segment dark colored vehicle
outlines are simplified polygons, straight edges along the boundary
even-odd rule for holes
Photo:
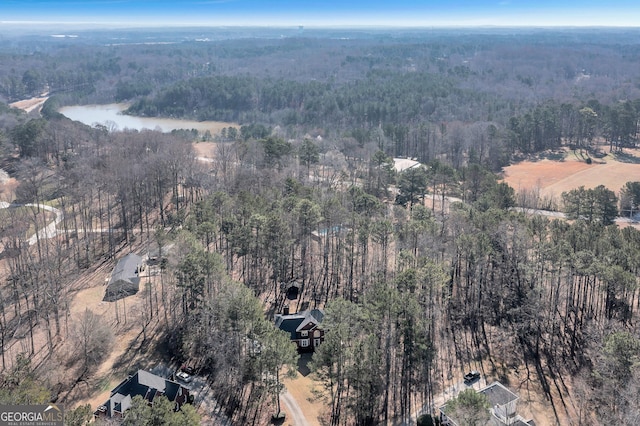
[[[468,383],[473,382],[479,379],[480,377],[480,372],[474,370],[464,375],[464,379],[465,383]]]
[[[180,369],[182,371],[190,375],[195,375],[195,368],[191,366],[186,365],[182,365]]]

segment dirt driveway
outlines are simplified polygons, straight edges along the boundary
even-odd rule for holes
[[[283,382],[286,388],[286,394],[281,395],[282,406],[287,415],[286,420],[284,424],[290,426],[321,426],[320,416],[327,416],[330,412],[330,408],[325,401],[321,394],[323,390],[321,383],[313,380],[313,375],[309,373],[308,367],[308,363],[311,359],[311,354],[302,354],[298,364],[299,366],[297,374],[294,379],[284,379]],[[299,409],[303,418],[300,418],[300,413],[295,413]]]

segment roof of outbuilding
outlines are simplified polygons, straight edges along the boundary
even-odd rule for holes
[[[134,253],[130,253],[119,260],[116,265],[113,271],[110,279],[109,284],[122,280],[131,282],[138,277],[138,268],[142,262],[142,258]]]
[[[396,172],[401,172],[408,169],[421,166],[420,165],[418,161],[411,159],[398,158],[394,158],[393,160],[394,162],[394,166],[393,166]]]

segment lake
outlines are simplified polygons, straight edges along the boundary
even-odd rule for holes
[[[92,126],[98,124],[106,126],[109,130],[114,131],[129,129],[142,130],[146,129],[151,130],[159,130],[163,132],[168,132],[179,129],[196,129],[201,132],[208,130],[214,135],[220,132],[223,127],[237,127],[237,124],[224,122],[208,121],[199,121],[164,118],[132,116],[121,114],[129,106],[125,104],[106,104],[104,105],[90,105],[68,106],[61,108],[59,112],[70,119],[76,121]]]

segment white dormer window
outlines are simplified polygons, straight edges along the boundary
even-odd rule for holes
[[[301,337],[307,337],[308,335],[308,331],[305,330],[300,332],[301,333]]]

